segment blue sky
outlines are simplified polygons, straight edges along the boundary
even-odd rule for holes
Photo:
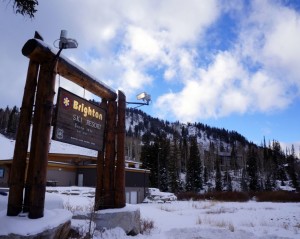
[[[10,1],[0,2],[0,30],[1,34],[0,59],[1,68],[0,107],[20,105],[22,97],[28,61],[21,53],[21,49],[25,42],[33,36],[35,30],[39,31],[49,45],[53,46],[53,42],[58,38],[62,29],[68,30],[68,37],[76,39],[80,46],[76,49],[63,50],[62,54],[66,56],[100,80],[114,88],[123,90],[129,101],[134,101],[135,95],[144,91],[152,95],[151,105],[140,108],[152,116],[171,121],[192,122],[200,122],[213,126],[237,131],[251,141],[260,144],[265,136],[267,141],[275,139],[282,143],[283,148],[294,143],[297,150],[300,145],[300,43],[300,1],[276,0],[209,0],[205,1],[191,0],[184,1],[176,0],[121,0],[90,0],[85,2],[68,0],[64,1],[40,1],[36,17],[32,20],[14,14]],[[92,96],[61,78],[61,86],[88,98]]]

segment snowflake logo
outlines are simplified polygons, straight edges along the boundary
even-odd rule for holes
[[[56,134],[57,139],[61,139],[60,140],[64,138],[64,134],[63,136],[64,132],[64,130],[59,128],[58,128],[56,132],[57,136]]]
[[[70,104],[70,99],[69,101],[68,97],[66,97],[63,99],[63,103],[65,107],[68,107]]]

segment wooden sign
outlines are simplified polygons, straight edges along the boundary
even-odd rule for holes
[[[103,109],[96,105],[62,88],[59,88],[58,96],[57,100],[56,119],[54,123],[54,126],[52,139],[55,140],[75,145],[99,151],[103,151],[103,142],[105,123],[105,119],[106,113]]]

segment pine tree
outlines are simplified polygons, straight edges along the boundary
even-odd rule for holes
[[[7,106],[2,115],[1,120],[1,124],[0,126],[1,132],[6,133],[8,121],[10,113],[11,112],[8,106]]]
[[[152,143],[152,137],[150,132],[146,132],[142,137],[142,141],[143,145],[141,149],[141,159],[140,157],[143,167],[143,168],[151,170],[150,171],[149,179],[150,183],[150,187],[158,187],[158,176],[157,171],[158,173],[157,162],[157,146]]]
[[[284,167],[285,162],[285,158],[284,154],[281,149],[280,143],[279,142],[274,140],[273,142],[272,155],[273,162],[274,168],[273,170],[274,176],[276,180],[280,180],[282,182],[286,180],[287,180]]]
[[[203,188],[202,170],[202,166],[200,157],[200,153],[198,148],[197,141],[196,137],[191,138],[190,154],[189,159],[187,163],[186,184],[186,190],[188,191],[192,191],[197,192],[201,189]]]
[[[17,128],[18,120],[19,116],[19,112],[17,107],[15,105],[9,115],[7,126],[7,132],[11,137],[15,137],[16,132]]]
[[[187,137],[188,133],[184,126],[183,126],[181,131],[181,137],[182,139],[180,143],[181,160],[181,172],[186,172],[187,170],[187,164],[188,152],[188,148]]]
[[[298,190],[299,188],[299,184],[297,178],[297,174],[295,169],[296,167],[296,158],[295,154],[294,145],[292,145],[292,148],[291,153],[287,158],[288,168],[287,166],[287,171],[289,175],[291,182],[292,185],[290,185]]]
[[[242,175],[240,185],[241,185],[241,189],[243,192],[247,192],[248,190],[247,179],[246,174],[246,170],[244,169],[242,169]]]
[[[220,166],[220,159],[218,156],[216,159],[216,163],[215,165],[216,169],[215,184],[215,190],[218,191],[222,191],[222,176]]]
[[[156,155],[156,164],[152,169],[152,170],[156,171],[152,173],[156,174],[157,183],[157,186],[160,190],[163,186],[163,190],[166,191],[168,186],[168,174],[167,170],[168,160],[170,148],[170,144],[165,133],[161,132],[159,132],[159,134],[155,137],[154,142],[154,151]]]
[[[257,154],[254,149],[254,146],[251,146],[248,152],[247,159],[247,169],[249,180],[249,190],[252,191],[258,191],[260,187],[259,188],[258,175],[257,158]]]
[[[272,191],[273,190],[272,186],[273,184],[271,180],[271,175],[269,175],[271,174],[267,175],[267,178],[265,184],[265,191]]]
[[[206,184],[207,183],[209,179],[207,167],[204,167],[204,183]]]
[[[177,167],[178,155],[178,148],[177,141],[178,140],[174,139],[172,144],[170,148],[170,156],[168,160],[168,183],[169,191],[176,193],[179,191],[179,176]]]
[[[230,163],[230,166],[232,170],[236,170],[237,168],[237,158],[235,146],[235,143],[233,143],[231,147]]]
[[[1,107],[0,109],[0,132],[3,132],[4,130],[4,126],[3,128],[2,124],[4,120],[4,111]]]
[[[224,184],[223,184],[226,189],[226,191],[227,191],[231,192],[232,190],[232,180],[230,174],[227,169],[226,169],[223,180]]]

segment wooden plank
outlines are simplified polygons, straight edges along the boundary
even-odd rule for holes
[[[118,107],[117,114],[118,112],[117,131],[117,156],[115,180],[115,208],[120,208],[125,207],[126,203],[125,190],[125,119],[126,101],[126,97],[124,93],[120,91],[118,93]]]
[[[103,207],[106,208],[114,208],[114,194],[115,190],[114,186],[115,164],[115,154],[116,156],[115,147],[115,140],[116,118],[116,102],[114,101],[109,101],[108,103],[107,118],[107,122],[106,126],[107,131],[105,145],[105,155],[104,184],[104,197],[103,199],[104,203]]]
[[[105,164],[104,157],[104,151],[102,150],[100,151],[98,151],[97,162],[96,168],[97,172],[96,187],[95,191],[95,195],[94,210],[96,211],[101,209],[102,207],[103,209],[104,200],[103,202],[104,196],[104,168]],[[104,99],[103,98],[100,106],[104,109],[106,110],[107,108],[107,101]],[[104,136],[106,133],[107,132],[104,132]],[[103,149],[105,146],[104,144],[104,146]]]
[[[117,94],[109,87],[104,83],[97,80],[75,64],[61,56],[59,56],[57,60],[58,60],[57,65],[57,72],[62,76],[87,90],[96,95],[102,98],[109,100],[116,100]],[[25,44],[22,49],[23,55],[29,58],[42,64],[42,63],[51,61],[51,59],[55,58],[55,54],[48,45],[41,41],[34,39],[29,39]]]

